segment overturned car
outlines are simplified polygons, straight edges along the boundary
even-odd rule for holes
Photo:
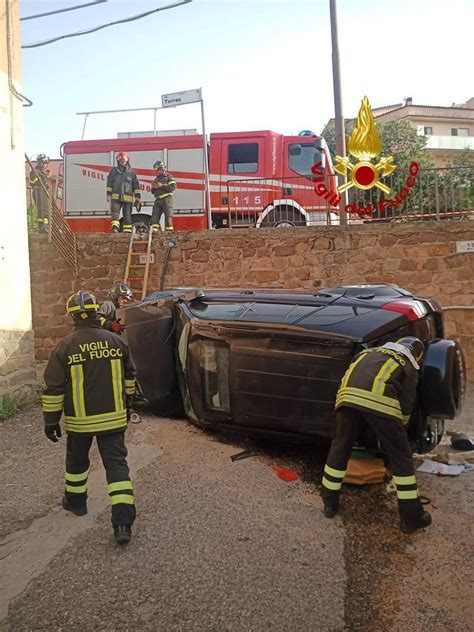
[[[184,414],[198,425],[236,431],[273,433],[290,438],[331,437],[335,399],[339,383],[352,358],[361,350],[409,335],[416,336],[424,342],[426,351],[419,386],[419,397],[408,426],[408,431],[413,450],[426,453],[441,440],[445,419],[454,419],[461,411],[466,381],[464,356],[457,341],[444,339],[442,310],[434,300],[422,298],[394,285],[350,285],[323,289],[310,293],[268,289],[227,290],[179,289],[153,293],[139,304],[134,304],[122,310],[121,317],[125,320],[128,341],[138,370],[138,377],[143,393],[155,411],[162,414]]]

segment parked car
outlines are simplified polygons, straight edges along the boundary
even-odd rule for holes
[[[123,310],[129,344],[136,363],[141,387],[152,408],[163,415],[183,411],[188,418],[201,426],[240,431],[278,434],[282,437],[307,439],[331,436],[335,398],[339,383],[352,358],[361,350],[409,335],[417,336],[425,343],[426,351],[421,373],[418,402],[407,428],[414,451],[425,452],[430,450],[442,439],[444,420],[455,418],[460,412],[465,392],[466,376],[463,352],[457,341],[445,339],[442,310],[435,300],[420,297],[394,285],[348,285],[309,292],[263,289],[224,290],[180,289],[153,293],[142,303],[132,305]]]

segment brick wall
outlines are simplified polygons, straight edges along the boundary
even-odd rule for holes
[[[268,286],[311,289],[347,283],[395,283],[414,292],[437,299],[442,306],[474,305],[474,253],[456,254],[456,241],[474,240],[474,222],[465,221],[396,225],[356,226],[348,228],[332,227],[232,231],[223,230],[173,234],[176,246],[171,250],[165,280],[165,287],[184,286],[228,287],[233,286]],[[79,235],[78,246],[80,276],[76,280],[69,267],[43,236],[34,236],[29,247],[32,275],[33,321],[37,359],[46,359],[53,345],[70,331],[70,324],[64,315],[66,298],[79,288],[93,290],[102,301],[106,290],[123,275],[128,243],[126,235]],[[470,369],[470,379],[474,381],[474,314],[469,311],[448,311],[446,315],[446,336],[460,338],[467,356]],[[151,269],[149,289],[158,289],[164,256],[168,242],[167,235],[156,238],[155,263]]]

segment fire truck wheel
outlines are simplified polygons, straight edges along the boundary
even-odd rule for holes
[[[288,228],[307,225],[305,219],[299,211],[292,206],[287,205],[277,207],[269,213],[263,221],[261,227]]]

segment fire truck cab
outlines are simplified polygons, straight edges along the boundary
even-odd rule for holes
[[[335,191],[336,184],[329,152],[324,140],[308,131],[298,136],[286,136],[268,131],[211,134],[208,149],[212,227],[218,228],[234,226],[281,227],[336,223],[338,219],[325,199],[315,193],[311,167],[320,162],[329,191]],[[64,178],[63,212],[72,230],[76,232],[110,232],[110,214],[106,200],[106,187],[107,175],[116,163],[116,154],[125,150],[140,182],[142,205],[140,212],[133,211],[132,221],[148,224],[154,199],[151,193],[151,185],[155,176],[152,166],[156,160],[163,160],[177,183],[174,199],[174,225],[176,230],[195,230],[209,228],[205,190],[203,139],[201,135],[186,135],[74,141],[63,144]]]

